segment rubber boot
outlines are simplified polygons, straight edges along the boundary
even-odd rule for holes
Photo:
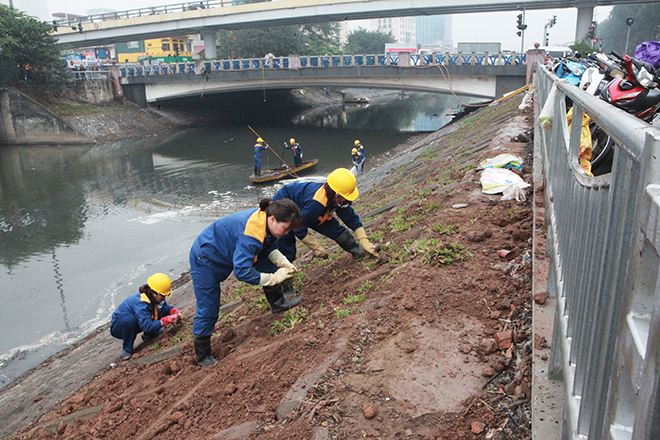
[[[217,360],[211,356],[211,336],[201,336],[193,335],[194,343],[194,347],[197,359],[197,364],[201,367],[206,367],[211,365],[217,362]]]
[[[335,240],[340,247],[346,251],[351,253],[354,259],[360,259],[366,257],[366,252],[354,236],[347,229]]]
[[[263,288],[265,296],[271,307],[271,314],[277,314],[283,312],[292,308],[299,304],[302,300],[302,296],[289,300],[283,297],[283,291],[284,293],[283,283],[273,286],[264,286]]]
[[[283,297],[286,299],[296,296],[296,292],[292,282],[288,281],[284,281],[282,284],[283,288],[282,287]]]
[[[255,165],[254,170],[254,174],[255,176],[259,176],[260,175],[260,171],[259,167],[256,167]]]

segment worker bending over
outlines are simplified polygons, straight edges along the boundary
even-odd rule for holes
[[[291,300],[284,299],[282,282],[293,277],[296,267],[276,248],[275,241],[303,224],[298,206],[288,198],[275,201],[262,199],[258,208],[241,211],[219,219],[204,230],[193,243],[190,253],[191,274],[197,305],[197,310],[193,326],[194,346],[198,365],[207,366],[217,362],[211,355],[211,338],[219,315],[221,291],[220,284],[233,272],[237,280],[250,284],[262,286],[273,315],[294,307],[301,301],[301,297]]]

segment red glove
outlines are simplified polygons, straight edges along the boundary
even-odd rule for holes
[[[169,315],[173,315],[177,314],[180,318],[181,317],[183,316],[182,312],[176,309],[177,308],[172,308]]]
[[[164,327],[171,323],[176,323],[179,317],[177,314],[173,314],[175,315],[169,315],[162,318],[160,320],[162,327]]]

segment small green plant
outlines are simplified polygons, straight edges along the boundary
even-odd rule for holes
[[[383,239],[383,232],[381,231],[375,231],[370,234],[372,240],[378,242],[382,241]]]
[[[235,324],[234,318],[232,314],[230,313],[224,313],[220,312],[219,317],[229,328],[233,328]]]
[[[281,321],[275,321],[271,323],[271,328],[270,333],[275,336],[282,332],[288,331],[294,328],[298,324],[304,322],[309,315],[308,311],[304,307],[300,307],[295,309],[285,311],[283,317]]]
[[[429,213],[438,209],[441,205],[441,203],[439,202],[434,202],[436,203],[431,203],[427,205],[426,209],[426,213]]]
[[[361,295],[365,295],[374,288],[374,282],[370,280],[366,280],[358,289],[358,293]]]
[[[364,301],[366,298],[366,296],[362,294],[350,294],[348,295],[341,300],[345,304],[349,304]]]
[[[345,318],[351,315],[353,311],[357,309],[357,306],[353,306],[347,309],[335,309],[335,310],[334,314],[336,318]]]
[[[471,170],[477,167],[476,166],[475,164],[470,164],[465,167],[466,170]]]
[[[161,349],[161,345],[160,342],[156,342],[150,346],[150,350],[153,351],[157,351]]]
[[[479,220],[476,218],[473,219],[470,219],[470,223],[473,224]]]
[[[422,264],[436,263],[442,265],[450,264],[457,261],[465,261],[473,256],[469,251],[465,249],[463,245],[459,243],[447,243],[437,247],[431,252],[426,254],[423,259]]]
[[[340,277],[347,274],[349,272],[345,269],[337,270],[333,269],[332,272],[332,276],[336,278]]]
[[[390,229],[397,231],[402,231],[411,229],[415,221],[421,218],[421,214],[405,216],[405,208],[400,208],[397,215],[390,220]]]
[[[373,260],[368,260],[370,261],[362,261],[361,264],[364,270],[369,270],[376,266],[377,261]]]
[[[441,235],[445,235],[449,236],[451,235],[459,229],[459,225],[440,225],[436,223],[432,226],[432,230],[437,233]]]

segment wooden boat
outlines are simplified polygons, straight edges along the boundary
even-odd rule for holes
[[[302,164],[294,166],[290,168],[285,165],[281,167],[262,171],[262,175],[258,176],[253,174],[249,177],[250,181],[257,183],[265,183],[279,180],[289,176],[295,177],[299,173],[306,171],[317,165],[319,159],[315,159],[303,162]]]

